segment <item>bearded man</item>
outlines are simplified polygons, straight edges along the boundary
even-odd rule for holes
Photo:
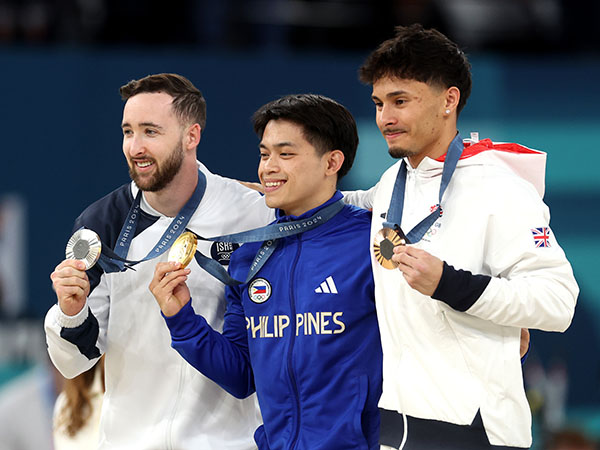
[[[167,261],[166,252],[161,253],[180,229],[187,228],[202,236],[216,236],[264,226],[273,219],[273,214],[259,194],[234,181],[213,174],[196,159],[196,151],[206,122],[206,103],[200,91],[187,78],[174,74],[157,74],[129,82],[119,90],[125,103],[122,124],[124,153],[132,180],[91,205],[76,219],[74,229],[88,228],[97,233],[104,249],[108,247],[123,259],[140,261],[133,270],[119,270],[101,262],[90,268],[80,259],[63,260],[51,275],[58,302],[47,313],[45,325],[49,353],[55,365],[65,377],[72,378],[92,367],[104,353],[106,360],[106,391],[101,418],[99,448],[249,449],[254,447],[252,435],[261,422],[255,395],[243,400],[234,398],[186,363],[170,346],[170,336],[148,286],[153,277],[156,261]],[[190,267],[195,276],[187,283],[194,296],[193,305],[215,329],[222,329],[225,307],[224,286],[192,261]],[[198,249],[226,266],[234,246],[216,242],[201,242]],[[155,254],[162,254],[152,261]]]

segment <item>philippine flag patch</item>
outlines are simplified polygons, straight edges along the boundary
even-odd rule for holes
[[[540,228],[536,228],[530,229],[533,235],[534,243],[536,248],[541,247],[550,247],[550,240],[549,242],[550,234],[550,229],[547,227],[542,227]]]
[[[272,289],[270,283],[266,279],[262,278],[256,278],[249,284],[248,289],[248,295],[251,301],[258,304],[263,303],[267,301],[271,295]]]

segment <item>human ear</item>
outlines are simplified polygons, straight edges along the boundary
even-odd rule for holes
[[[341,168],[343,164],[345,158],[344,153],[340,150],[332,150],[326,154],[326,159],[327,167],[326,165],[325,175],[331,176],[337,173]]]
[[[184,137],[184,147],[188,149],[195,149],[198,145],[200,141],[201,137],[201,128],[199,124],[195,123],[189,127]]]
[[[444,100],[444,111],[447,116],[457,109],[460,98],[460,91],[457,87],[453,86],[446,90]]]

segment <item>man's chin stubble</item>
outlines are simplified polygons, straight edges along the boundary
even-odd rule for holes
[[[391,155],[390,156],[396,159],[404,158],[405,157],[410,156],[414,153],[409,150],[408,150],[401,148],[394,147],[390,147],[387,152]]]

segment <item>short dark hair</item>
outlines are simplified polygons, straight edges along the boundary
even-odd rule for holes
[[[304,137],[321,155],[332,150],[341,150],[344,155],[344,161],[338,173],[338,180],[348,173],[353,164],[359,140],[355,120],[349,111],[341,104],[325,96],[312,94],[296,94],[288,95],[264,105],[254,113],[252,118],[254,130],[261,140],[265,129],[270,120],[284,120],[292,122],[302,127]]]
[[[406,27],[397,27],[395,37],[385,41],[369,55],[359,70],[359,78],[363,83],[372,85],[383,77],[390,77],[418,81],[447,88],[454,86],[460,90],[460,99],[457,108],[457,115],[461,112],[466,103],[471,91],[471,66],[464,52],[453,42],[440,32],[434,29],[424,29],[419,23]]]
[[[173,97],[173,109],[178,118],[184,123],[198,123],[203,131],[206,123],[206,102],[201,92],[186,78],[180,75],[171,73],[162,73],[147,76],[138,80],[133,80],[122,86],[120,89],[121,98],[125,101],[134,96],[143,93],[154,93],[163,92]]]

